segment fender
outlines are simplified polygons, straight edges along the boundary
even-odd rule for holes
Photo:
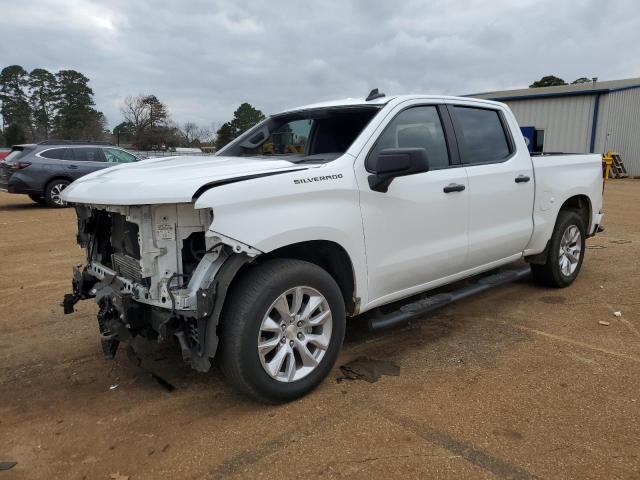
[[[318,240],[327,240],[342,246],[349,256],[353,265],[355,282],[355,295],[361,298],[366,297],[366,263],[364,238],[359,203],[359,195],[353,171],[353,157],[346,154],[328,164],[315,165],[308,169],[216,186],[201,193],[195,204],[195,209],[208,208],[213,209],[213,221],[206,236],[222,235],[264,253],[299,242]]]

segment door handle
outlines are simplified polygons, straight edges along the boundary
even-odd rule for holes
[[[525,183],[530,181],[530,177],[526,175],[519,175],[519,176],[515,178],[515,182],[518,183]]]
[[[78,169],[78,166],[76,165],[69,165],[69,168],[72,169]]]
[[[465,186],[461,184],[458,184],[452,183],[443,188],[444,193],[460,192],[464,190],[465,190]]]

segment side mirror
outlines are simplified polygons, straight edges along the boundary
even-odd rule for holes
[[[429,171],[429,164],[425,148],[394,148],[380,151],[375,158],[372,159],[368,169],[374,173],[368,177],[369,186],[372,190],[380,192],[387,192],[389,186],[392,180],[397,177],[410,175]]]

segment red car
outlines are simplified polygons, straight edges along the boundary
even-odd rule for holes
[[[8,154],[12,151],[9,149],[5,150],[3,149],[1,150],[0,151],[0,161],[4,160],[4,158],[8,156]]]

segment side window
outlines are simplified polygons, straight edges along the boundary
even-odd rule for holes
[[[74,156],[76,161],[102,162],[104,159],[101,152],[99,148],[91,147],[80,147],[78,148],[74,148]]]
[[[55,149],[51,149],[41,152],[40,155],[41,156],[45,158],[54,159],[64,159],[66,160],[65,154],[66,150],[69,150],[66,148],[53,148]]]
[[[75,160],[74,151],[74,149],[70,148],[66,148],[64,149],[63,160],[66,160],[71,161]]]
[[[103,149],[103,153],[107,162],[112,163],[129,163],[134,162],[137,160],[135,156],[123,150],[118,149],[114,148],[107,148]]]
[[[487,109],[468,107],[454,106],[455,115],[461,132],[457,132],[462,162],[467,164],[500,162],[510,155],[511,149],[498,111]]]
[[[419,106],[410,108],[401,112],[387,125],[367,159],[373,158],[383,150],[393,148],[425,148],[430,168],[431,169],[445,168],[449,166],[449,156],[444,132],[436,106]]]

